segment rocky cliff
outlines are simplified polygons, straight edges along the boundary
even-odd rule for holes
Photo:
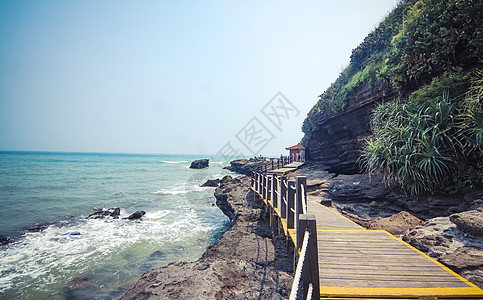
[[[397,96],[397,92],[393,91],[384,94],[380,90],[371,88],[365,85],[361,85],[355,91],[352,97],[348,97],[348,105],[346,109],[340,113],[332,116],[322,113],[315,115],[313,119],[313,123],[317,129],[312,132],[306,143],[306,147],[309,159],[323,161],[330,172],[345,174],[354,174],[359,172],[359,166],[357,161],[360,156],[364,140],[370,133],[370,126],[369,124],[372,110],[380,103],[393,100]]]

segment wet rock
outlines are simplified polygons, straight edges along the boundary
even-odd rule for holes
[[[209,159],[199,159],[201,160],[196,160],[191,163],[190,168],[191,169],[201,169],[209,167]]]
[[[111,217],[115,219],[119,218],[120,212],[120,208],[111,208],[106,210],[100,209],[96,210],[95,212],[86,217],[86,219],[101,219],[107,217]]]
[[[67,283],[66,288],[70,290],[78,290],[83,289],[90,285],[92,283],[92,279],[87,277],[76,277]]]
[[[134,220],[139,219],[147,213],[144,211],[136,211],[126,218],[122,218],[125,219]]]
[[[12,240],[8,237],[0,235],[0,245],[4,245],[12,242]]]
[[[483,236],[483,212],[478,210],[470,210],[472,211],[461,212],[463,213],[454,214],[450,216],[450,220],[461,230],[473,236],[479,236],[479,237]]]
[[[42,224],[37,224],[32,227],[27,228],[26,231],[31,232],[40,232],[46,229],[50,226],[54,224],[55,223],[40,223]]]
[[[200,186],[203,187],[218,187],[220,183],[220,180],[218,179],[210,180],[210,179],[205,182],[205,183]]]
[[[156,260],[165,258],[166,256],[167,255],[163,252],[158,250],[154,252],[149,255],[148,259],[152,260]]]
[[[377,230],[385,230],[395,235],[399,235],[410,229],[412,229],[423,224],[423,220],[416,217],[407,212],[403,211],[389,217],[383,218],[379,217],[369,222],[368,223],[368,229]]]

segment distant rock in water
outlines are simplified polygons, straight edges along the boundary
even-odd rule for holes
[[[76,277],[67,283],[66,288],[69,290],[77,290],[84,289],[92,283],[92,279],[87,277]]]
[[[199,159],[201,160],[196,160],[191,163],[190,168],[191,169],[201,169],[209,167],[209,159]]]
[[[126,218],[122,218],[125,219],[133,220],[138,219],[139,219],[147,213],[144,211],[136,211]]]
[[[167,256],[166,255],[164,252],[157,250],[159,251],[156,251],[149,255],[148,259],[150,260],[154,260],[163,259]]]
[[[10,238],[0,235],[0,245],[4,245],[12,242],[12,240]]]
[[[220,180],[219,179],[215,179],[213,180],[207,180],[203,185],[202,183],[201,187],[218,187],[220,183]]]
[[[101,209],[97,210],[93,213],[89,215],[86,219],[101,219],[107,217],[111,217],[115,219],[118,219],[120,214],[120,208],[112,208],[105,210]]]

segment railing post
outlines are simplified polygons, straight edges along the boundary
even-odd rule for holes
[[[295,214],[293,210],[294,210],[295,204],[295,192],[293,188],[291,187],[295,187],[295,182],[293,181],[288,181],[287,194],[287,228],[293,229],[295,226],[294,220]]]
[[[286,189],[284,182],[286,181],[286,177],[285,176],[281,176],[280,179],[280,187],[278,191],[279,191],[280,199],[279,198],[280,208],[280,217],[286,219],[287,217],[287,204],[284,202],[287,201],[288,203]],[[285,201],[283,200],[285,197]]]
[[[302,176],[297,176],[295,185],[296,187],[295,208],[295,227],[297,235],[298,233],[298,227],[297,229],[298,223],[299,215],[304,213],[303,210],[303,206],[302,201],[304,201],[304,195],[306,199],[305,190],[306,177]],[[303,188],[304,193],[302,193],[302,185],[304,185],[304,190]],[[297,239],[298,241],[298,235],[297,237],[296,235]]]
[[[271,197],[272,205],[276,208],[278,208],[278,199],[277,195],[276,190],[277,181],[276,176],[275,174],[271,174],[271,179],[270,177],[271,183]]]
[[[263,200],[266,200],[265,190],[266,182],[266,178],[264,174],[262,172],[261,178],[262,176],[261,189],[261,193]]]
[[[267,175],[266,174],[267,178],[267,184],[266,188],[267,190],[266,194],[267,204],[270,199],[270,202],[272,198],[271,197],[271,176]]]
[[[318,258],[317,237],[316,220],[314,215],[300,215],[299,222],[297,232],[297,245],[302,246],[303,239],[305,231],[309,231],[310,235],[305,261],[302,273],[302,279],[304,294],[304,299],[308,298],[307,297],[307,293],[309,284],[312,283],[313,289],[312,299],[320,299],[319,269]]]

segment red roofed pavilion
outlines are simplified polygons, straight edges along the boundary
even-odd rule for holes
[[[289,150],[289,156],[293,158],[293,161],[302,162],[305,160],[305,147],[299,143],[297,145],[286,148],[286,150]]]

